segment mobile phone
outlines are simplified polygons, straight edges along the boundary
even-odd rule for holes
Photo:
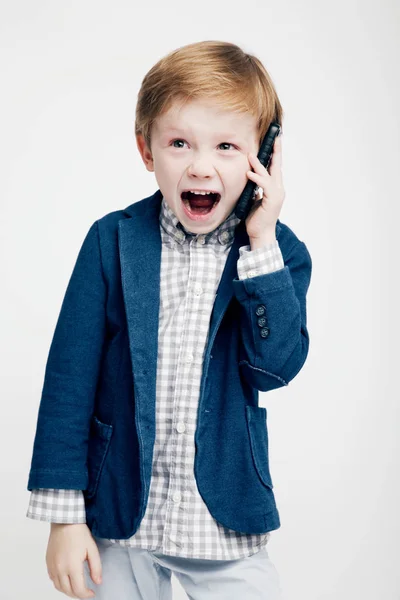
[[[272,122],[262,142],[257,156],[261,163],[268,169],[273,153],[273,148],[276,137],[280,134],[281,128],[280,124],[277,122]],[[249,179],[234,209],[235,215],[240,219],[246,219],[254,203],[254,195],[257,187],[257,184]]]

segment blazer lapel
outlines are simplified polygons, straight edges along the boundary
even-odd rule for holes
[[[240,221],[235,230],[235,234],[233,242],[226,260],[217,291],[213,309],[211,316],[209,333],[205,355],[207,360],[220,323],[233,296],[233,289],[232,280],[238,277],[237,268],[237,263],[239,256],[239,247],[249,244],[249,239],[245,227],[244,221]]]
[[[155,436],[155,411],[158,335],[160,286],[161,240],[159,225],[160,202],[153,195],[128,207],[125,211],[133,217],[121,219],[118,224],[118,239],[123,293],[127,322],[130,351],[133,373],[137,417],[142,433],[142,442],[145,450],[144,469],[151,468],[150,454]]]

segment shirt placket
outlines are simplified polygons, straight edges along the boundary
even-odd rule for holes
[[[189,270],[185,297],[184,316],[178,342],[179,346],[173,403],[171,432],[168,445],[169,459],[169,483],[165,533],[164,534],[165,545],[169,550],[178,548],[183,550],[188,544],[189,518],[195,483],[193,473],[195,447],[194,443],[195,421],[197,414],[197,407],[200,375],[197,371],[201,368],[199,364],[199,355],[204,343],[204,335],[203,328],[199,327],[198,317],[200,305],[204,301],[202,297],[204,291],[201,283],[204,260],[200,253],[203,249],[199,247],[204,241],[204,236],[193,237],[188,243],[189,253]]]

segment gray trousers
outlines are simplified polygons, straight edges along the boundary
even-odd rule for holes
[[[102,565],[102,584],[95,584],[90,577],[88,564],[85,560],[85,578],[88,587],[94,591],[96,600],[172,600],[171,573],[175,575],[191,600],[231,600],[237,598],[245,600],[282,600],[282,594],[277,570],[269,558],[266,546],[254,554],[245,558],[230,560],[216,560],[184,558],[171,556],[138,548],[132,548],[113,543],[105,539],[94,536],[99,549]]]

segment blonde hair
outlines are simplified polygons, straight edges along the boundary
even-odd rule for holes
[[[135,123],[135,135],[142,134],[148,147],[151,148],[151,129],[156,118],[166,112],[176,102],[183,104],[188,101],[198,99],[206,100],[211,99],[217,107],[236,112],[247,112],[256,117],[260,144],[271,122],[276,120],[282,127],[283,111],[271,78],[260,60],[254,56],[246,53],[234,43],[210,40],[193,43],[179,48],[169,53],[155,64],[144,77],[138,94]]]

